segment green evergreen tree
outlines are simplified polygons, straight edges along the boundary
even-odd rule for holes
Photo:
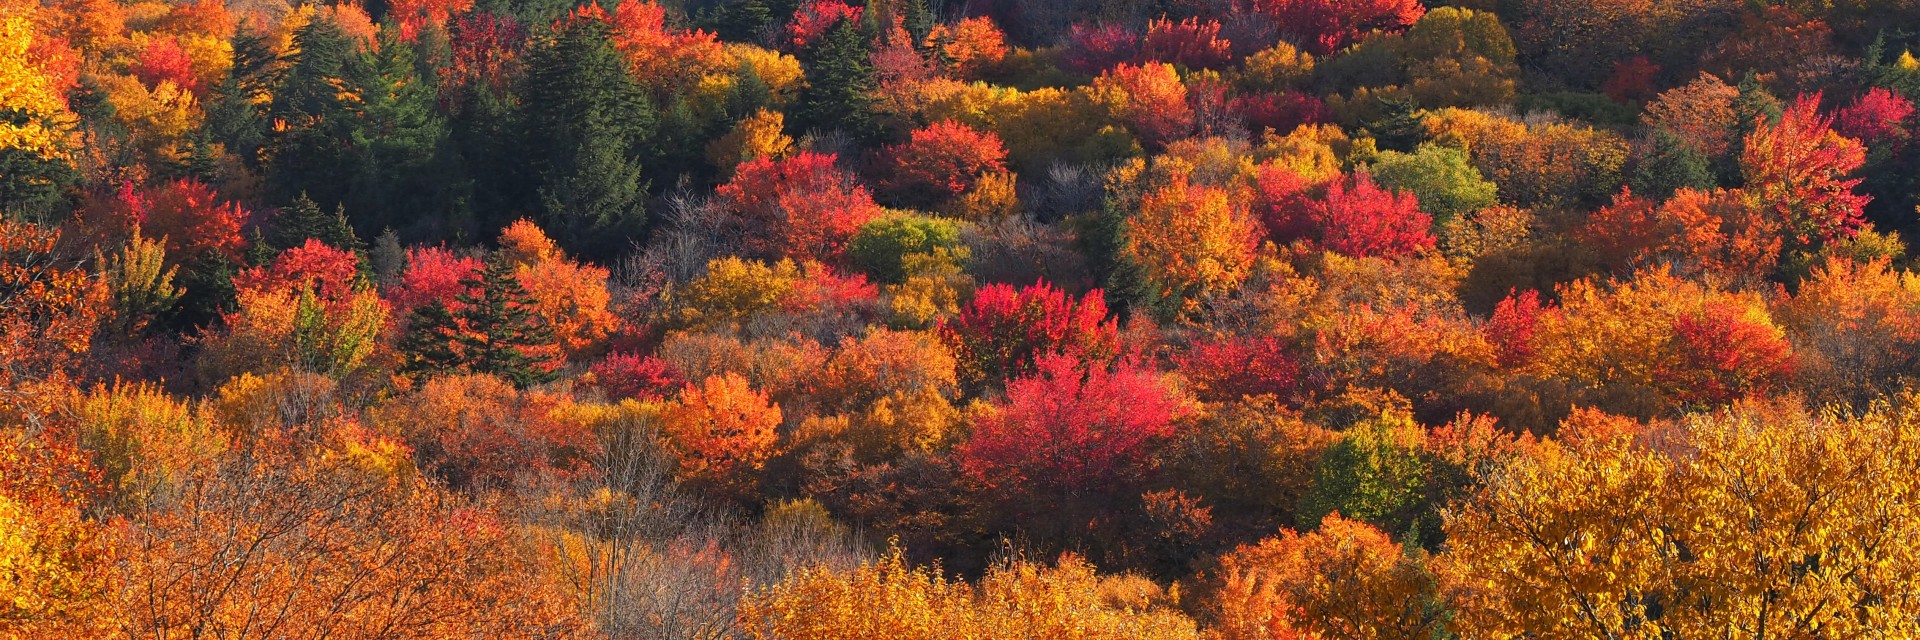
[[[278,83],[278,61],[264,39],[241,29],[231,39],[233,50],[232,65],[220,84],[212,88],[206,105],[203,131],[251,169],[260,170],[261,150],[266,147],[269,130],[267,115],[262,108],[260,99],[272,95],[272,90]]]
[[[309,239],[317,240],[331,247],[364,255],[365,245],[355,233],[343,209],[337,206],[333,214],[325,213],[318,203],[301,193],[289,207],[284,208],[265,225],[265,231],[254,238],[253,247],[268,259],[284,250],[302,245]]]
[[[344,89],[360,86],[364,66],[351,41],[333,21],[318,17],[295,33],[284,76],[274,91],[268,118],[280,131],[269,139],[271,163],[267,170],[267,181],[274,194],[285,201],[303,192],[325,206],[341,204],[356,172],[348,143],[352,125],[360,119],[355,102],[343,97]]]
[[[872,124],[873,99],[875,83],[870,62],[871,42],[854,21],[843,20],[828,31],[804,53],[807,87],[802,94],[799,115],[802,126],[827,130],[839,130],[861,140],[871,142],[876,132]]]
[[[928,6],[926,0],[902,0],[902,13],[903,25],[915,43],[925,42],[937,20],[935,13]]]
[[[645,203],[648,185],[642,169],[655,123],[654,108],[639,85],[628,74],[623,61],[610,43],[610,26],[598,20],[573,19],[530,54],[521,105],[523,147],[530,175],[538,186],[530,208],[539,212],[539,222],[567,249],[590,257],[609,258],[645,229]]]
[[[1716,180],[1704,154],[1667,130],[1661,129],[1654,133],[1652,151],[1635,168],[1629,183],[1633,192],[1642,196],[1658,199],[1664,199],[1683,187],[1704,190],[1716,187]]]
[[[705,28],[712,31],[725,40],[731,41],[765,43],[768,36],[779,23],[774,10],[765,0],[742,0],[742,1],[711,6],[701,12],[699,22]]]
[[[356,90],[362,102],[347,139],[354,175],[345,198],[355,216],[355,228],[369,234],[388,227],[404,225],[430,225],[450,214],[450,193],[441,185],[460,182],[456,171],[449,167],[445,156],[448,128],[435,108],[437,94],[430,70],[423,74],[413,44],[399,38],[397,30],[383,30],[379,46],[363,55],[362,64],[366,70]]]
[[[552,380],[555,374],[547,369],[539,353],[555,351],[558,341],[552,329],[535,310],[532,299],[519,282],[512,262],[498,258],[489,261],[481,273],[461,281],[466,290],[456,298],[462,306],[458,312],[450,312],[445,305],[435,302],[416,310],[411,316],[410,330],[400,347],[406,360],[402,370],[414,373],[436,374],[453,372],[482,373],[498,376],[522,387]]]
[[[1755,131],[1757,122],[1778,123],[1783,113],[1784,108],[1780,100],[1768,91],[1754,73],[1749,72],[1737,86],[1738,94],[1733,105],[1735,120],[1735,134],[1727,157],[1717,159],[1714,168],[1722,184],[1739,185],[1744,183],[1738,164],[1739,159],[1744,152],[1745,137]]]

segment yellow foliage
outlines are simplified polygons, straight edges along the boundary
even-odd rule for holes
[[[96,386],[92,391],[76,399],[72,409],[81,445],[92,451],[114,498],[127,508],[137,508],[181,474],[213,462],[227,447],[226,438],[207,417],[149,384],[116,382],[113,386]]]
[[[1018,214],[1020,205],[1016,188],[1017,178],[1010,170],[983,174],[973,187],[955,199],[947,208],[950,215],[963,220],[992,220]]]
[[[991,570],[977,586],[952,581],[925,567],[909,567],[897,548],[880,559],[844,573],[825,568],[802,569],[777,585],[749,595],[739,606],[738,622],[748,638],[792,640],[940,639],[945,640],[1003,639],[1152,640],[1200,637],[1193,623],[1178,613],[1137,602],[1110,603],[1107,596],[1118,591],[1080,558],[1067,554],[1053,567],[1022,561],[1009,561]]]
[[[1816,416],[1781,405],[1744,404],[1722,414],[1697,416],[1679,426],[1650,433],[1618,430],[1545,443],[1493,474],[1490,484],[1448,519],[1448,551],[1439,562],[1459,614],[1455,624],[1462,637],[1498,639],[1550,637],[1664,638],[1725,635],[1781,637],[1912,637],[1920,633],[1920,600],[1884,596],[1920,589],[1920,486],[1910,479],[1920,450],[1920,420],[1909,395],[1860,417]]]
[[[783,106],[791,102],[805,84],[804,72],[797,58],[780,52],[752,45],[736,43],[726,43],[723,48],[727,54],[739,67],[752,69],[768,87],[772,95],[772,105],[776,107]]]
[[[1244,61],[1238,77],[1238,83],[1248,89],[1275,92],[1285,90],[1311,78],[1316,62],[1310,53],[1301,51],[1289,43],[1282,41],[1269,48],[1256,52]]]
[[[730,174],[735,166],[746,161],[763,157],[780,158],[792,150],[795,141],[784,133],[784,115],[780,112],[767,109],[762,109],[737,123],[732,131],[709,144],[706,149],[707,159],[725,174]]]
[[[1339,176],[1343,170],[1343,161],[1352,148],[1353,142],[1338,126],[1329,124],[1302,126],[1284,136],[1269,132],[1254,153],[1254,158],[1264,164],[1276,164],[1287,169],[1312,184],[1324,183]]]
[[[16,111],[26,117],[17,123],[11,118],[0,122],[0,148],[20,149],[45,158],[63,160],[69,157],[67,141],[75,119],[68,109],[61,89],[29,51],[35,40],[36,3],[8,1],[0,2],[0,111]]]
[[[1126,256],[1144,268],[1156,299],[1173,302],[1178,312],[1195,312],[1203,297],[1232,291],[1247,278],[1254,261],[1260,228],[1242,200],[1222,188],[1192,184],[1182,175],[1169,184],[1143,193],[1139,210],[1128,222]]]
[[[678,319],[687,326],[708,327],[724,323],[741,321],[753,315],[775,308],[801,277],[800,268],[790,260],[783,260],[773,265],[732,256],[709,261],[706,274],[688,283],[678,294]]]

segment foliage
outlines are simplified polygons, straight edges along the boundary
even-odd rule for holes
[[[662,430],[678,456],[677,477],[706,486],[717,495],[743,498],[753,495],[759,481],[758,474],[775,451],[777,440],[775,429],[783,419],[780,407],[770,402],[765,394],[750,387],[746,379],[734,373],[710,378],[684,388],[675,401],[662,411]]]
[[[1136,465],[1147,453],[1174,435],[1175,423],[1186,411],[1179,398],[1150,371],[1124,361],[1109,371],[1104,365],[1084,363],[1066,355],[1040,356],[1035,374],[1008,382],[1007,404],[974,423],[972,436],[957,453],[964,472],[1011,500],[1026,502],[1028,508],[1042,508],[1051,497],[1117,490],[1145,470]]]
[[[1904,488],[1868,480],[1906,453],[1910,411],[1884,409],[1859,418],[1820,417],[1777,405],[1747,404],[1728,412],[1689,419],[1662,436],[1673,444],[1656,444],[1655,435],[1597,430],[1543,445],[1534,454],[1517,459],[1447,524],[1452,546],[1441,569],[1460,607],[1459,629],[1471,635],[1501,635],[1530,632],[1589,634],[1688,633],[1710,629],[1758,629],[1780,623],[1834,629],[1905,629],[1904,603],[1860,606],[1908,579],[1896,560],[1904,523],[1895,504]],[[1813,554],[1822,558],[1816,566],[1799,563]]]
[[[1017,289],[1001,283],[979,288],[970,304],[956,318],[941,325],[940,332],[960,360],[963,379],[970,385],[1000,382],[1021,373],[1033,371],[1038,357],[1048,354],[1069,354],[1096,360],[1110,357],[1118,353],[1118,326],[1107,319],[1108,312],[1103,295],[1098,289],[1078,299],[1044,282]]]
[[[1404,551],[1385,534],[1361,522],[1330,515],[1308,534],[1283,529],[1280,536],[1239,548],[1222,559],[1210,612],[1215,619],[1214,631],[1220,638],[1254,640],[1300,637],[1378,637],[1411,638],[1428,637],[1446,628],[1436,579],[1426,570],[1424,553]]]
[[[782,159],[760,157],[737,166],[733,180],[717,188],[716,194],[736,218],[732,221],[743,238],[744,248],[759,255],[805,258],[837,263],[844,259],[845,245],[862,225],[880,215],[881,209],[851,174],[835,166],[836,155],[803,152]]]

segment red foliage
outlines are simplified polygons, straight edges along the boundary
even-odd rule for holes
[[[839,0],[808,0],[797,9],[787,27],[788,41],[795,50],[803,49],[809,46],[813,41],[844,20],[859,21],[863,8],[849,5]]]
[[[442,77],[443,88],[441,94],[444,100],[459,94],[453,88],[484,84],[496,92],[504,91],[513,76],[511,72],[512,61],[517,58],[527,39],[527,31],[511,17],[482,12],[476,12],[461,17],[453,22],[449,30],[452,60]]]
[[[1651,62],[1646,56],[1641,55],[1616,63],[1613,73],[1603,86],[1603,93],[1616,102],[1627,103],[1647,100],[1655,95],[1655,79],[1660,70],[1659,66]]]
[[[1018,290],[1009,285],[997,283],[982,287],[957,319],[941,323],[940,332],[952,347],[966,374],[974,381],[995,381],[1033,370],[1034,358],[1044,354],[1065,353],[1096,361],[1117,354],[1119,341],[1117,324],[1107,320],[1108,311],[1102,291],[1096,289],[1077,301],[1044,281]]]
[[[1283,400],[1289,399],[1299,384],[1300,368],[1281,340],[1268,336],[1253,337],[1237,336],[1224,339],[1200,342],[1178,361],[1180,370],[1193,382],[1201,399],[1211,401],[1226,401],[1242,396],[1272,394]]]
[[[1690,403],[1721,404],[1753,393],[1764,393],[1774,390],[1791,376],[1795,368],[1792,348],[1782,331],[1767,323],[1763,313],[1756,317],[1753,307],[1731,301],[1710,301],[1699,314],[1679,316],[1674,322],[1675,341],[1684,357],[1683,367],[1668,373],[1679,401]]]
[[[867,280],[865,274],[855,273],[840,275],[822,265],[808,265],[800,279],[794,281],[791,290],[779,300],[781,308],[790,313],[800,314],[819,313],[824,311],[845,310],[874,305],[878,299],[878,287]]]
[[[1663,224],[1659,215],[1660,203],[1634,195],[1630,189],[1623,188],[1608,205],[1593,212],[1587,221],[1575,231],[1575,236],[1584,244],[1593,249],[1605,264],[1623,266],[1632,264],[1637,257],[1651,254],[1675,235],[1674,230]]]
[[[1531,361],[1534,352],[1532,341],[1542,313],[1548,309],[1542,304],[1538,291],[1513,292],[1498,304],[1485,327],[1486,335],[1495,348],[1501,366],[1510,368],[1522,366]]]
[[[1035,374],[1009,382],[1004,406],[975,423],[973,436],[956,453],[963,471],[979,481],[1011,494],[1075,493],[1108,490],[1125,485],[1120,481],[1140,471],[1140,463],[1155,444],[1175,434],[1175,420],[1186,413],[1181,402],[1159,379],[1154,371],[1131,363],[1121,362],[1111,371],[1097,363],[1090,365],[1067,355],[1050,355],[1040,358]]]
[[[407,265],[400,277],[399,283],[386,292],[386,297],[393,307],[404,312],[438,301],[450,309],[458,309],[457,295],[468,291],[462,281],[476,276],[483,267],[482,261],[475,257],[458,255],[442,247],[410,248],[407,253]]]
[[[1909,127],[1915,111],[1913,104],[1904,97],[1882,88],[1874,88],[1837,113],[1834,123],[1835,129],[1842,134],[1877,148],[1885,145],[1891,150],[1897,150],[1905,145],[1910,137]]]
[[[1275,242],[1283,244],[1313,237],[1314,229],[1309,191],[1310,186],[1306,180],[1291,170],[1275,164],[1261,166],[1256,175],[1252,200],[1252,211],[1264,224],[1269,235]]]
[[[236,290],[244,292],[273,292],[296,291],[310,286],[321,300],[330,302],[345,301],[352,297],[354,284],[358,279],[357,258],[353,252],[334,248],[315,239],[308,239],[304,245],[283,251],[270,265],[249,268],[234,275],[231,279]]]
[[[591,386],[600,390],[612,399],[636,398],[645,399],[662,399],[682,384],[681,376],[669,363],[656,357],[627,352],[616,352],[609,355],[590,367],[588,372],[592,377]]]
[[[132,70],[135,76],[150,87],[156,87],[163,81],[171,82],[181,89],[198,93],[201,88],[199,78],[193,74],[191,58],[174,37],[154,37],[141,53]]]
[[[1127,27],[1109,23],[1101,23],[1096,25],[1076,24],[1072,25],[1067,35],[1062,64],[1066,69],[1089,75],[1097,75],[1117,64],[1134,58],[1134,52],[1139,48],[1139,35]]]
[[[841,262],[846,244],[862,225],[883,213],[866,188],[858,184],[854,176],[836,166],[836,155],[804,152],[781,159],[761,157],[739,165],[732,181],[717,188],[716,194],[736,216],[747,250],[761,254],[808,258],[836,264]]]
[[[1395,193],[1377,186],[1367,172],[1359,171],[1347,180],[1337,180],[1329,185],[1326,195],[1311,207],[1322,245],[1331,251],[1354,256],[1397,256],[1433,247],[1436,241],[1431,234],[1431,217],[1419,210],[1417,201],[1411,194]]]
[[[1150,22],[1145,36],[1141,39],[1136,60],[1142,62],[1167,62],[1193,69],[1219,69],[1231,63],[1233,57],[1231,43],[1220,37],[1221,23],[1210,20],[1202,24],[1197,17],[1175,22],[1164,17]]]
[[[449,18],[467,12],[474,4],[474,0],[390,0],[387,18],[397,23],[402,38],[410,40],[416,37],[422,28],[445,25]]]
[[[1397,32],[1410,26],[1426,13],[1419,0],[1252,0],[1253,8],[1276,23],[1285,35],[1301,46],[1318,55],[1333,53],[1357,42],[1366,34],[1373,31]]]
[[[1845,178],[1865,163],[1865,151],[1857,142],[1831,131],[1831,119],[1818,113],[1819,94],[1801,96],[1783,114],[1778,125],[1760,121],[1747,137],[1740,164],[1748,187],[1778,219],[1784,221],[1794,242],[1803,247],[1851,236],[1864,222],[1862,209],[1871,198],[1852,191],[1862,180]]]
[[[1006,148],[995,133],[980,131],[954,121],[946,120],[912,132],[908,141],[885,149],[881,155],[876,187],[912,205],[933,205],[967,192],[984,175],[1005,170]]]
[[[1323,102],[1317,97],[1303,93],[1290,91],[1282,93],[1265,92],[1237,95],[1229,102],[1229,110],[1258,128],[1268,128],[1280,133],[1289,132],[1302,125],[1323,123],[1329,119],[1329,114]]]
[[[169,264],[174,264],[216,257],[237,261],[246,245],[242,229],[250,214],[233,202],[219,203],[213,189],[189,178],[165,182],[155,187],[142,189],[129,182],[110,195],[90,194],[83,214],[85,226],[103,242],[114,242],[131,234],[136,225],[145,237],[164,240]]]

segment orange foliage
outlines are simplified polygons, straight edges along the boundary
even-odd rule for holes
[[[679,454],[679,477],[707,486],[720,494],[744,498],[754,496],[760,470],[774,453],[777,440],[775,429],[783,419],[780,407],[770,402],[765,394],[750,387],[746,378],[730,373],[719,376],[710,376],[699,384],[687,386],[663,414],[663,428],[671,447]]]
[[[1443,622],[1435,578],[1423,567],[1424,552],[1405,550],[1373,526],[1334,515],[1328,516],[1314,532],[1303,534],[1287,530],[1254,546],[1244,546],[1223,558],[1210,611],[1215,618],[1214,632],[1224,640],[1281,640],[1335,638],[1418,638],[1432,636]]]

